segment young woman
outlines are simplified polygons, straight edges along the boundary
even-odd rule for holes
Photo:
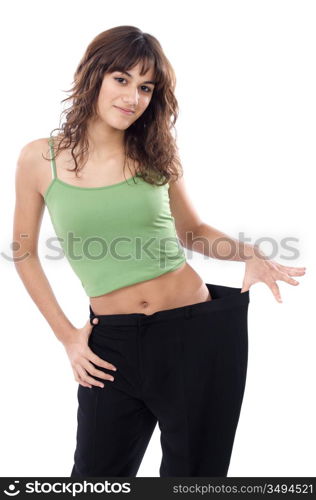
[[[15,260],[17,270],[31,296],[67,352],[78,386],[78,414],[77,443],[71,477],[90,476],[135,476],[157,422],[161,431],[162,460],[159,472],[161,476],[227,476],[246,380],[248,339],[247,320],[250,286],[260,280],[269,286],[277,300],[281,300],[276,280],[299,284],[291,276],[304,274],[304,268],[286,267],[265,258],[258,248],[232,239],[201,221],[190,201],[184,185],[183,174],[171,128],[177,120],[178,106],[174,93],[175,79],[174,71],[156,38],[132,26],[120,26],[101,33],[90,43],[75,73],[71,107],[66,111],[66,119],[58,136],[36,140],[24,146],[19,157],[16,176],[16,206],[14,224],[14,241],[18,242]],[[46,205],[55,230],[66,256],[89,298],[89,318],[83,328],[75,328],[62,311],[40,265],[37,253],[37,242],[43,211]],[[206,283],[186,261],[183,247],[192,248],[211,257],[245,262],[245,275],[242,289]]]

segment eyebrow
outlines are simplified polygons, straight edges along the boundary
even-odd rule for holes
[[[120,73],[125,74],[130,77],[133,78],[133,76],[129,73],[126,71],[119,71]],[[154,84],[157,82],[153,81],[146,81],[142,83],[149,84]]]

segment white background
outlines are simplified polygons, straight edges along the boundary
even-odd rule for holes
[[[254,243],[260,238],[273,238],[277,247],[273,258],[282,265],[307,266],[307,272],[297,287],[278,281],[284,304],[279,304],[264,282],[250,288],[249,327],[249,354],[247,383],[228,476],[315,476],[315,426],[316,416],[315,393],[315,275],[314,263],[315,245],[315,182],[315,29],[315,2],[280,0],[167,2],[133,1],[31,1],[12,1],[2,8],[0,31],[1,41],[1,239],[0,271],[1,275],[1,476],[69,476],[72,468],[76,429],[77,387],[66,352],[28,294],[14,267],[11,246],[15,193],[14,182],[16,161],[21,148],[32,140],[49,135],[52,128],[58,127],[62,101],[71,85],[74,71],[89,42],[100,32],[118,25],[133,25],[153,35],[159,40],[177,75],[176,96],[181,107],[177,125],[178,143],[189,193],[203,221],[235,238],[242,232]],[[88,298],[66,260],[52,261],[46,258],[45,239],[54,234],[46,209],[40,236],[41,262],[61,306],[75,327],[82,327],[88,318]],[[195,252],[187,260],[206,282],[241,287],[245,263],[211,259]],[[138,476],[158,476],[161,457],[158,425],[138,472]],[[298,257],[291,260],[292,252],[282,249],[282,238],[294,238],[290,245],[297,250]],[[273,248],[268,242],[260,247],[269,255]]]

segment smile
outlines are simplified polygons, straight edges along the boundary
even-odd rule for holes
[[[135,113],[132,111],[127,111],[123,109],[116,106],[114,106],[115,108],[125,114],[129,115],[133,115]]]

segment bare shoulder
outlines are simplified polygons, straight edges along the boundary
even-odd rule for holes
[[[177,172],[172,172],[170,176],[170,178],[168,182],[169,186],[170,187],[176,183],[180,184],[182,177],[183,179],[183,171],[181,172],[177,168]]]
[[[47,156],[49,149],[48,138],[40,138],[29,142],[22,147],[19,154],[18,161],[18,168],[21,170],[28,171],[29,176],[30,175],[34,174],[42,158],[42,153]]]
[[[21,158],[25,161],[32,160],[36,160],[38,156],[38,154],[45,151],[48,152],[49,146],[48,142],[49,138],[40,138],[29,142],[23,146],[22,147],[20,153],[20,158]]]
[[[184,185],[184,181],[183,172],[182,174],[178,174],[178,176],[172,174],[168,182],[169,186],[169,190],[171,187],[173,190],[178,187]]]
[[[45,185],[45,179],[50,176],[49,160],[45,160],[42,156],[49,157],[49,146],[48,142],[49,138],[40,138],[29,142],[24,145],[19,152],[16,169],[16,180],[18,184],[34,192],[35,191],[41,194],[43,187],[43,182]]]

